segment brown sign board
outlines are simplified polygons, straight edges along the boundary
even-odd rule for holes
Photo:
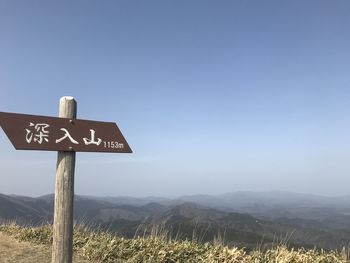
[[[60,151],[93,152],[131,153],[132,151],[116,124],[111,122],[105,122],[75,119],[31,115],[23,114],[0,112],[0,125],[13,145],[18,150],[37,150]]]

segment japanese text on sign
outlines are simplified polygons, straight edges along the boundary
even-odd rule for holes
[[[28,126],[26,130],[26,137],[25,139],[28,144],[32,143],[36,143],[41,144],[49,141],[49,131],[50,125],[45,123],[40,123],[34,124],[33,122],[29,122]],[[102,143],[102,139],[95,136],[96,131],[93,129],[89,129],[90,134],[88,138],[84,137],[82,140],[85,145],[89,145],[93,144],[98,146]],[[79,144],[79,142],[72,137],[69,131],[65,128],[59,128],[63,135],[61,138],[55,140],[56,145],[57,144],[65,140],[69,140],[72,144]],[[103,146],[106,148],[123,148],[124,146],[123,144],[115,141],[104,141]]]

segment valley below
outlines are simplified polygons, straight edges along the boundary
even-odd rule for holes
[[[75,196],[74,212],[76,222],[86,225],[91,228],[99,229],[130,238],[152,235],[164,236],[168,239],[195,241],[201,243],[218,243],[234,247],[244,248],[251,250],[258,248],[269,248],[277,244],[282,244],[292,247],[316,248],[330,250],[341,250],[348,247],[350,243],[350,197],[327,197],[285,192],[268,192],[264,193],[244,192],[237,192],[217,196],[201,195],[185,196],[174,199],[151,197],[143,198],[121,197],[113,197]],[[36,226],[52,222],[54,195],[48,195],[35,198],[0,194],[0,219],[4,222],[15,222],[19,224]]]

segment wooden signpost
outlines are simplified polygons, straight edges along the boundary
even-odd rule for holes
[[[41,150],[58,151],[56,174],[54,215],[53,232],[52,259],[52,263],[72,263],[73,226],[74,181],[75,159],[75,152],[103,152],[126,153],[132,153],[132,151],[119,129],[115,123],[84,120],[76,119],[77,104],[73,97],[64,97],[60,98],[59,117],[52,117],[0,112],[0,125],[16,149],[21,150]]]

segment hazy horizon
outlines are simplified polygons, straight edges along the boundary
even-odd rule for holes
[[[197,193],[188,194],[180,195],[166,195],[160,196],[162,195],[105,195],[101,194],[95,195],[76,193],[75,192],[75,196],[89,197],[105,198],[103,197],[120,198],[131,198],[142,199],[153,198],[176,199],[184,197],[199,196],[205,196],[218,197],[230,194],[261,194],[266,195],[273,194],[277,194],[294,195],[301,196],[333,198],[350,197],[350,195],[326,195],[302,192],[296,192],[279,190],[271,191],[246,191],[242,190],[238,191],[219,193],[215,194]],[[52,195],[55,193],[53,192],[44,194],[34,195],[25,195],[10,193],[2,193],[1,191],[0,195],[1,194],[12,196],[22,196],[27,197],[38,198],[43,196]]]
[[[134,196],[178,196],[198,193],[215,194],[239,191],[285,191],[334,196],[350,195],[350,87],[350,2],[340,0],[330,1],[219,1],[197,0],[181,2],[155,1],[111,1],[97,2],[75,1],[49,2],[40,0],[34,2],[0,1],[0,111],[52,116],[57,116],[59,99],[63,96],[74,96],[78,103],[78,118],[116,122],[134,152],[127,154],[77,153],[75,183],[75,193],[87,195]],[[55,173],[57,152],[16,151],[0,128],[0,193],[36,196],[54,192]]]

